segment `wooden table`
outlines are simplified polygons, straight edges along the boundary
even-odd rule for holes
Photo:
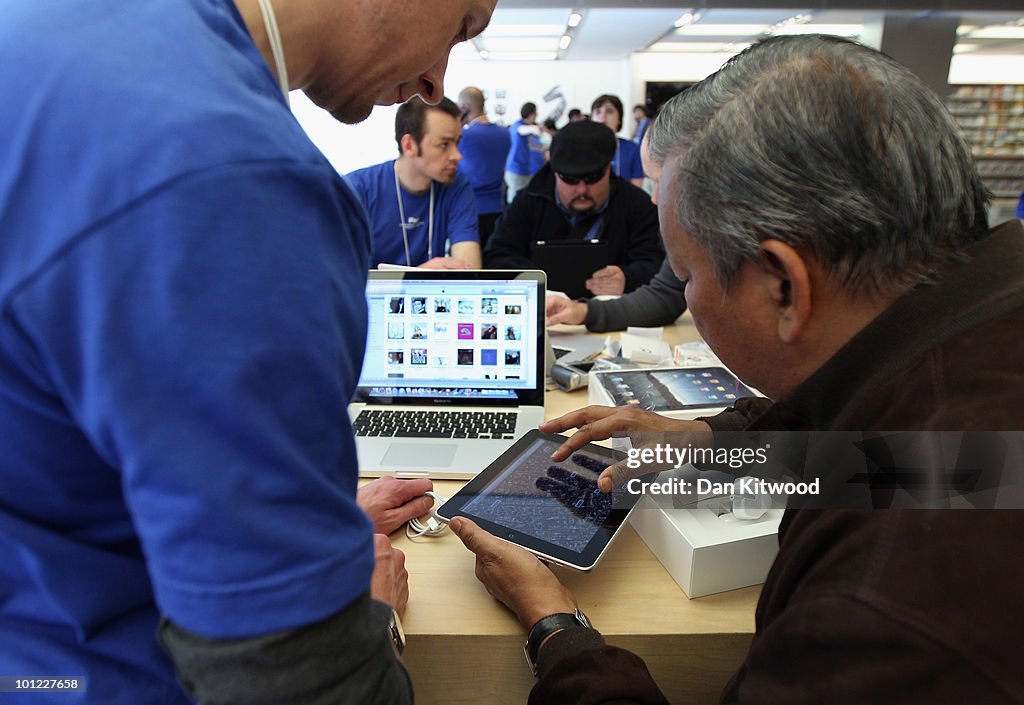
[[[630,526],[626,526],[597,569],[586,575],[555,567],[558,576],[576,593],[581,607],[610,643],[632,650],[644,658],[657,681],[673,704],[717,702],[719,693],[742,660],[754,629],[754,609],[761,588],[755,587],[689,600]],[[474,559],[453,534],[412,542],[397,532],[391,539],[406,553],[411,597],[403,621],[408,643],[404,659],[412,676],[418,705],[523,705],[534,682],[521,650],[526,635],[511,613],[487,594],[474,575]],[[549,419],[588,403],[586,389],[569,393],[547,392],[546,415]],[[691,321],[686,317],[665,330],[665,338],[670,344],[698,339]],[[435,482],[435,491],[447,497],[462,485],[458,481]]]

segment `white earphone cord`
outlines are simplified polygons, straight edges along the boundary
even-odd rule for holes
[[[286,103],[290,108],[289,85],[283,47],[275,15],[270,0],[257,0],[262,14],[275,65],[279,86]]]
[[[409,539],[414,541],[421,537],[433,538],[442,534],[447,530],[448,524],[438,520],[437,509],[446,502],[448,498],[443,497],[431,491],[424,493],[435,500],[435,504],[430,510],[428,519],[423,522],[417,517],[408,521],[406,527],[406,534]]]

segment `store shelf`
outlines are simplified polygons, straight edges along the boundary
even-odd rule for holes
[[[995,205],[1003,207],[1015,202],[1024,189],[1024,85],[973,86],[958,86],[954,94],[948,98],[947,105],[970,145],[981,176],[986,186],[992,193]]]

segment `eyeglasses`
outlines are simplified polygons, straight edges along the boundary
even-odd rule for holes
[[[601,170],[601,171],[580,177],[574,176],[570,176],[557,172],[558,178],[567,185],[572,186],[578,185],[581,181],[587,185],[591,185],[595,184],[604,178],[606,174],[606,170]]]

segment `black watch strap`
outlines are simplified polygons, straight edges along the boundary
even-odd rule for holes
[[[537,661],[541,644],[551,635],[564,629],[582,627],[588,629],[592,629],[590,622],[580,610],[576,609],[573,613],[558,613],[546,616],[533,625],[529,632],[527,640],[524,646],[524,652],[528,663],[534,675],[538,675]]]
[[[373,610],[386,624],[386,633],[393,645],[398,655],[401,655],[405,647],[405,636],[401,621],[396,611],[388,604],[378,600],[373,600]]]

